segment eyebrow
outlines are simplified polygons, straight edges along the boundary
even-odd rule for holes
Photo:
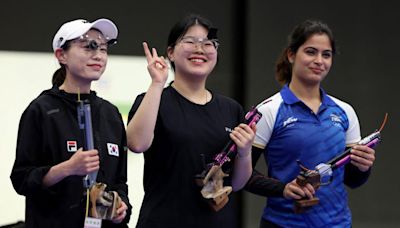
[[[319,51],[319,49],[312,46],[307,46],[303,49],[310,49],[308,48]],[[331,49],[324,49],[326,50],[322,50],[322,52],[333,52],[333,50]]]
[[[204,40],[210,40],[206,37],[202,37],[190,36],[184,36],[181,38],[192,38]]]

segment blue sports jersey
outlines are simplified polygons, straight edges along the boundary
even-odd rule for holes
[[[288,87],[284,86],[280,92],[269,98],[270,102],[259,107],[259,111],[264,115],[257,125],[257,132],[254,146],[265,149],[264,154],[268,169],[268,176],[279,180],[285,183],[289,183],[296,178],[300,171],[299,167],[296,161],[300,160],[307,168],[314,169],[316,165],[329,160],[344,151],[346,145],[355,143],[361,140],[358,119],[352,107],[346,103],[328,95],[321,89],[322,102],[316,114],[293,94]],[[269,197],[263,214],[263,218],[284,227],[351,227],[351,213],[348,206],[347,193],[343,182],[344,176],[344,166],[333,171],[333,179],[330,184],[319,188],[316,192],[316,197],[320,198],[320,203],[301,214],[295,214],[293,210],[293,200],[288,200],[282,197]]]

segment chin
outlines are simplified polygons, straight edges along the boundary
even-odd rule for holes
[[[194,75],[202,76],[206,76],[210,74],[212,70],[208,69],[196,69],[190,72],[190,73]]]
[[[101,75],[93,75],[85,77],[86,79],[92,81],[96,81],[100,79]]]
[[[318,83],[322,82],[326,75],[319,75],[313,74],[315,75],[311,75],[309,78],[309,81],[316,82],[320,82]]]

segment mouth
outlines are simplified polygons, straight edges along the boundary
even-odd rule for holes
[[[316,74],[320,74],[325,70],[318,68],[310,68],[311,71]]]
[[[190,59],[188,60],[194,63],[203,63],[207,62],[207,59],[200,57],[191,57],[187,59]]]
[[[98,64],[90,64],[86,65],[93,69],[95,70],[99,70],[102,69],[102,65]]]

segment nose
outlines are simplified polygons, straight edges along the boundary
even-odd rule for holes
[[[95,54],[94,52],[93,58],[94,60],[99,61],[101,60],[101,56],[97,53],[97,50]]]
[[[195,53],[204,53],[204,47],[202,43],[200,42],[195,42],[194,45],[194,49]]]
[[[316,55],[316,56],[314,60],[315,63],[319,65],[321,65],[323,62],[323,58],[321,54],[320,54]]]
[[[106,54],[105,54],[99,49],[95,49],[97,50],[92,50],[92,58],[98,61],[103,60],[101,59],[105,58]]]

